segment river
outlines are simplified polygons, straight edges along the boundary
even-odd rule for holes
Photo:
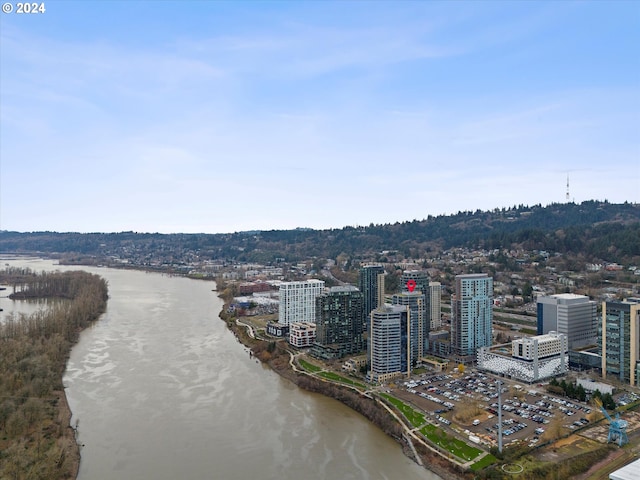
[[[81,445],[80,480],[145,479],[373,479],[436,480],[440,477],[420,467],[403,455],[399,445],[360,415],[335,400],[301,390],[252,358],[218,317],[223,304],[214,291],[215,283],[140,271],[87,267],[59,266],[49,260],[2,257],[0,261],[11,266],[27,266],[35,270],[80,269],[99,274],[108,281],[110,296],[106,312],[99,321],[82,333],[71,354],[63,380]]]

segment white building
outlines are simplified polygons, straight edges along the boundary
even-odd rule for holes
[[[294,322],[290,324],[289,337],[289,343],[299,348],[310,347],[315,343],[316,337],[316,328],[315,324],[300,322]]]
[[[512,343],[512,357],[529,361],[533,361],[537,359],[543,359],[548,357],[560,355],[563,352],[568,353],[567,336],[553,331],[548,334],[514,340]]]
[[[597,382],[590,379],[577,379],[577,384],[582,386],[587,392],[594,392],[598,390],[603,394],[607,393],[609,394],[613,394],[613,386],[611,385],[600,382]]]
[[[280,295],[279,316],[279,323],[283,325],[288,325],[294,322],[298,322],[315,323],[315,298],[324,291],[324,281],[314,279],[309,280],[294,282],[285,282],[280,285],[279,291]]]
[[[490,371],[497,374],[529,383],[537,382],[542,379],[566,374],[568,365],[568,356],[567,339],[565,335],[555,332],[549,332],[551,334],[515,340],[512,343],[512,357],[499,353],[505,345],[497,346],[492,349],[485,347],[479,349],[477,356],[477,365],[479,369]]]

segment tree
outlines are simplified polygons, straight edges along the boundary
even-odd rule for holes
[[[563,425],[563,420],[560,416],[556,415],[549,423],[546,430],[543,434],[541,438],[546,441],[552,441],[556,440],[562,436],[564,428]]]
[[[581,401],[583,402],[586,401],[586,392],[583,386],[582,385],[578,385],[576,389],[576,398]]]
[[[575,384],[571,383],[567,383],[566,386],[565,394],[570,398],[576,398],[575,391]]]

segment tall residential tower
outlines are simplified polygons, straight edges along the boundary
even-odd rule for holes
[[[440,329],[442,325],[441,314],[441,301],[442,291],[440,282],[429,282],[430,298],[430,330],[434,331]]]
[[[392,305],[399,305],[408,307],[408,322],[410,361],[410,367],[414,368],[417,363],[426,353],[428,349],[429,331],[429,322],[425,305],[425,295],[420,291],[416,291],[410,292],[406,291],[392,296]]]
[[[451,329],[451,345],[453,354],[459,356],[462,361],[471,356],[475,356],[479,347],[490,347],[492,343],[493,297],[493,279],[486,274],[467,274],[455,276],[455,300],[452,300],[452,311],[453,315]]]
[[[358,287],[363,295],[363,312],[365,324],[368,324],[370,312],[384,304],[384,277],[385,273],[383,265],[375,264],[373,265],[366,265],[362,267],[359,272],[359,280]]]
[[[328,292],[323,293],[316,297],[316,342],[312,349],[311,354],[319,358],[328,359],[340,358],[345,356],[362,352],[365,348],[364,337],[363,306],[363,295],[354,285],[332,286]]]
[[[610,376],[616,377],[619,381],[636,386],[640,385],[640,298],[631,298],[624,301],[604,302],[602,306],[602,372],[603,378]]]
[[[398,305],[384,305],[372,311],[369,330],[370,342],[369,358],[370,362],[369,378],[375,382],[383,382],[400,375],[409,375],[411,366],[409,323],[409,310],[406,306]]]
[[[283,326],[295,322],[315,323],[315,298],[324,291],[324,281],[312,279],[311,280],[281,283],[279,291],[280,292],[279,323]]]

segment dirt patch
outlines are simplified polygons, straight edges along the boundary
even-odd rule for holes
[[[572,445],[578,441],[578,438],[573,436],[569,436],[571,437],[564,438],[557,441],[553,446],[553,448],[561,449],[563,447],[570,445]]]

